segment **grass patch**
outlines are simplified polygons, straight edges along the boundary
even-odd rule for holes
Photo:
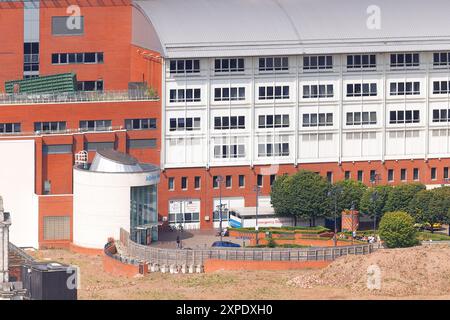
[[[421,241],[430,241],[428,240],[437,241],[450,241],[450,236],[438,233],[424,232],[418,232],[417,235],[418,240]]]

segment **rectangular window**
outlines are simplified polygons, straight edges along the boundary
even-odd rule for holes
[[[200,117],[196,117],[192,118],[188,117],[190,118],[170,118],[169,121],[169,130],[172,131],[188,131],[199,130],[201,129],[200,124],[201,120]]]
[[[216,73],[240,72],[243,72],[245,68],[244,65],[244,59],[242,58],[224,58],[222,59],[215,59],[215,63],[214,64],[215,68],[214,69]]]
[[[331,56],[306,56],[304,57],[303,58],[303,69],[306,70],[323,70],[332,69],[333,67],[333,57]]]
[[[286,71],[290,68],[289,67],[288,57],[266,57],[262,58],[259,58],[259,71],[265,72],[269,71],[273,72],[274,71]]]
[[[344,175],[345,179],[344,177],[345,180],[350,180],[351,178],[351,172],[349,171],[345,171]]]
[[[170,92],[170,97],[169,101],[172,103],[183,102],[200,102],[201,100],[201,89],[199,88],[195,88],[193,89],[171,89]]]
[[[436,180],[437,178],[437,171],[435,167],[434,167],[432,168],[431,169],[431,180]]]
[[[263,185],[263,175],[258,174],[257,177],[257,186],[262,187]]]
[[[433,53],[433,65],[436,67],[445,66],[449,66],[450,64],[450,53],[448,52],[441,52],[439,53]]]
[[[346,115],[346,125],[373,125],[377,124],[377,119],[376,112],[348,112]]]
[[[112,121],[110,120],[81,120],[79,123],[79,128],[81,132],[94,131],[110,131],[112,128]]]
[[[95,81],[78,81],[77,84],[77,90],[80,91],[103,91],[104,85],[103,80],[99,80]]]
[[[21,124],[19,123],[0,123],[0,134],[11,133],[20,133],[21,131]]]
[[[273,156],[280,157],[286,157],[290,155],[289,148],[289,136],[283,135],[277,136],[273,136],[270,135],[266,136],[260,136],[258,139],[258,157],[269,157]]]
[[[61,121],[57,122],[35,122],[34,125],[35,132],[49,133],[53,133],[62,132],[66,130],[66,122],[64,121]]]
[[[201,185],[201,177],[199,176],[195,176],[194,181],[194,188],[196,189],[200,189]]]
[[[275,174],[271,174],[270,177],[270,185],[271,187],[276,179],[276,175]]]
[[[328,173],[327,171],[327,181],[330,183],[334,182],[333,181],[333,172],[329,171]]]
[[[401,169],[400,176],[401,181],[406,181],[407,177],[407,170],[405,169]]]
[[[188,186],[188,178],[186,177],[181,177],[181,188],[182,190],[186,190]]]
[[[304,99],[313,98],[331,98],[334,96],[334,92],[333,85],[331,84],[325,84],[323,85],[307,85],[303,86],[303,97]]]
[[[419,123],[420,121],[420,111],[418,110],[400,110],[398,111],[390,111],[390,124],[395,124],[414,123]]]
[[[175,187],[175,183],[174,179],[175,181],[174,177],[169,177],[168,180],[168,190],[173,191]]]
[[[99,64],[104,62],[104,56],[103,52],[88,52],[84,53],[52,53],[51,58],[52,64],[56,65],[63,64]]]
[[[407,95],[419,95],[420,93],[420,82],[391,82],[390,85],[390,96]]]
[[[218,176],[213,176],[213,188],[219,188],[219,181]]]
[[[245,187],[245,176],[243,175],[239,175],[239,186],[240,188]]]
[[[402,53],[398,54],[391,54],[391,62],[390,64],[391,68],[412,67],[418,67],[420,63],[419,58],[419,53]]]
[[[93,151],[109,149],[114,149],[114,142],[86,142],[85,145],[84,149],[88,151]]]
[[[388,182],[393,182],[394,180],[394,170],[392,169],[388,169]]]
[[[125,128],[128,130],[141,130],[152,129],[156,129],[157,125],[156,124],[156,118],[145,118],[143,119],[126,119],[125,122]]]
[[[72,145],[70,144],[66,144],[50,145],[44,144],[42,150],[43,154],[71,154],[72,152]]]
[[[283,99],[289,99],[289,86],[261,86],[263,87],[259,87],[259,100],[264,100]]]
[[[227,175],[225,179],[226,188],[231,188],[232,186],[232,177],[231,175]]]
[[[52,36],[76,36],[84,34],[84,16],[78,16],[74,17],[70,16],[52,16]]]
[[[185,59],[181,59],[179,60],[170,60],[169,67],[171,75],[172,74],[182,74],[199,73],[200,71],[200,60],[196,59],[191,59],[183,60]]]
[[[304,127],[328,126],[333,126],[333,113],[317,113],[319,114],[313,113],[315,114],[303,114],[302,119],[303,120],[302,125]]]
[[[70,220],[71,220],[69,216],[44,216],[44,240],[70,240],[71,233]]]
[[[448,167],[444,167],[443,170],[443,177],[444,179],[448,179],[449,177],[449,169]]]
[[[371,96],[377,96],[377,83],[357,83],[355,84],[347,84],[347,97],[352,97]]]
[[[285,128],[289,127],[289,114],[278,114],[276,115],[259,115],[258,120],[258,128]]]
[[[418,168],[414,168],[413,171],[413,180],[418,181],[419,179],[419,170]]]
[[[24,58],[23,71],[26,72],[33,72],[36,74],[29,76],[32,77],[36,76],[39,71],[39,42],[25,42],[24,45]]]
[[[245,144],[244,140],[240,137],[232,137],[230,138],[224,137],[220,138],[214,139],[214,158],[218,159],[220,158],[224,159],[239,158],[245,158]]]
[[[373,54],[369,55],[366,54],[362,55],[347,55],[347,69],[371,69],[376,68],[376,55]]]
[[[127,148],[130,149],[152,149],[156,148],[156,139],[128,139],[127,142]]]
[[[245,129],[245,117],[243,116],[232,116],[228,117],[227,116],[223,117],[215,117],[214,120],[214,130],[233,129]]]
[[[362,170],[358,170],[357,175],[357,180],[362,182],[363,180],[363,172]]]
[[[214,93],[214,101],[240,101],[245,100],[245,87],[235,87],[227,88],[229,87],[225,88],[215,88]]]
[[[434,81],[433,84],[433,94],[449,94],[450,92],[450,81]]]

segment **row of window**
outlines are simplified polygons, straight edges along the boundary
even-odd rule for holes
[[[214,189],[218,189],[221,185],[226,188],[232,188],[233,184],[233,175],[227,175],[221,179],[219,179],[219,176],[212,176],[212,184]],[[187,190],[189,186],[189,178],[183,175],[180,179],[180,188],[183,190]],[[238,188],[245,188],[246,179],[245,175],[238,175]],[[175,190],[175,177],[168,177],[168,190],[172,191]],[[199,190],[201,187],[201,176],[194,176],[194,189]],[[263,185],[263,175],[257,174],[257,185],[262,188]],[[270,185],[272,185],[277,175],[270,175]]]
[[[355,54],[351,55],[347,55],[346,64],[347,69],[351,70],[358,69],[375,69],[377,65],[377,58],[375,54]],[[289,71],[289,57],[285,56],[278,57],[261,57],[258,61],[258,70],[261,72]],[[200,59],[178,59],[170,61],[169,68],[171,74],[200,73]],[[328,70],[333,68],[333,56],[328,55],[303,56],[303,70]],[[420,65],[420,53],[397,53],[390,55],[390,67],[394,69],[398,68],[417,67]],[[230,72],[243,72],[245,69],[245,62],[244,58],[223,58],[214,60],[214,70],[217,73]],[[441,53],[433,53],[433,65],[437,67],[440,66],[450,66],[450,52],[443,52]]]
[[[187,118],[170,118],[169,125],[170,123],[169,130],[172,131],[182,131],[186,130],[189,131],[196,130],[200,130],[200,117],[196,117],[192,118],[193,117],[189,117]]]
[[[54,53],[51,58],[52,64],[99,64],[104,62],[103,52],[86,52],[84,53]]]
[[[43,144],[43,154],[68,154],[73,153],[73,144],[65,144],[49,145]],[[132,149],[156,148],[156,139],[127,139],[127,148]],[[115,144],[112,140],[111,142],[86,142],[84,145],[84,150],[89,151],[96,151],[106,149],[115,149]]]

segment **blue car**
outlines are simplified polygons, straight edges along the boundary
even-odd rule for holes
[[[212,244],[212,247],[241,247],[241,245],[226,241],[217,241]]]

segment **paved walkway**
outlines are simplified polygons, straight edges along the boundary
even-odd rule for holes
[[[181,232],[179,231],[167,231],[159,232],[159,241],[150,245],[153,246],[163,248],[177,248],[177,244],[176,242],[177,236],[181,236],[180,237],[182,248],[201,249],[210,248],[214,241],[220,241],[220,237],[216,235],[217,231],[213,229],[214,230],[185,230]],[[223,240],[241,244],[242,240],[237,240],[233,238],[228,237],[224,237]]]

